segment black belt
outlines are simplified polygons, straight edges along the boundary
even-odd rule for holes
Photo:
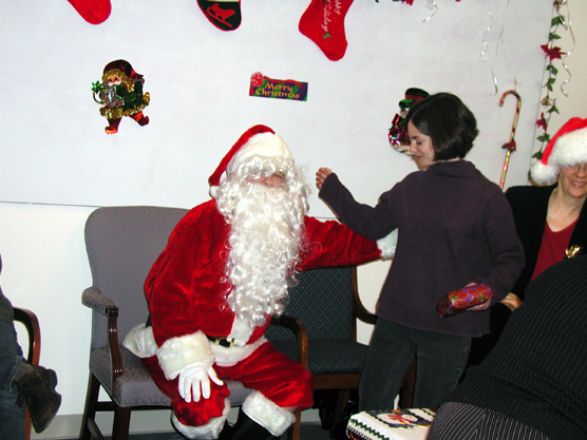
[[[237,345],[234,339],[232,338],[229,339],[225,338],[207,336],[208,339],[215,344],[225,347],[232,347]]]

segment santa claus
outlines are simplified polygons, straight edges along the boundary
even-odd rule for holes
[[[309,372],[273,347],[263,336],[272,316],[283,312],[288,293],[288,283],[297,272],[318,267],[359,264],[391,253],[393,246],[368,240],[335,221],[322,222],[307,215],[307,190],[286,143],[267,126],[257,125],[245,131],[209,178],[212,199],[190,210],[172,231],[167,245],[150,270],[144,285],[151,321],[132,330],[125,340],[125,346],[143,359],[156,383],[172,400],[172,424],[181,434],[192,439],[238,438],[256,439],[282,435],[294,420],[294,410],[312,406],[312,378]],[[224,381],[239,380],[246,387],[254,390],[245,401],[235,426],[223,429],[230,406],[228,388]]]

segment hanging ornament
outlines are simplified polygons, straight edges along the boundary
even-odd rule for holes
[[[235,30],[240,26],[242,18],[241,15],[241,4],[240,0],[196,0],[199,6],[204,15],[214,26],[223,31],[231,31]]]
[[[520,95],[514,90],[508,90],[502,94],[499,103],[500,107],[503,107],[505,100],[508,95],[513,95],[516,99],[516,107],[510,135],[510,140],[501,147],[506,150],[504,162],[502,169],[499,186],[503,190],[505,183],[506,177],[509,166],[510,156],[516,149],[516,145],[515,136],[522,103]]]
[[[388,131],[388,140],[393,149],[401,153],[407,153],[409,142],[407,138],[407,128],[405,123],[405,119],[410,109],[414,104],[419,102],[429,96],[428,92],[419,88],[412,87],[406,90],[404,99],[400,100],[398,104],[400,109],[392,119],[391,126]]]
[[[298,27],[300,32],[314,42],[330,60],[335,61],[341,59],[344,55],[348,44],[346,39],[344,25],[345,17],[354,0],[312,0],[300,19]]]
[[[110,0],[67,0],[76,10],[84,20],[91,24],[96,25],[105,21],[111,15],[111,4]]]
[[[94,100],[101,105],[100,114],[108,120],[108,125],[105,129],[106,134],[113,134],[118,132],[118,127],[123,116],[127,116],[133,119],[141,126],[149,124],[149,118],[143,114],[143,109],[150,103],[150,93],[143,93],[144,77],[136,72],[128,61],[120,59],[108,63],[103,70],[102,80],[92,83],[92,89]]]

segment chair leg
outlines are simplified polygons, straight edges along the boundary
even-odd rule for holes
[[[296,410],[294,414],[295,418],[295,420],[293,424],[289,430],[287,438],[289,439],[287,440],[300,440],[301,436],[301,410]]]
[[[335,424],[340,421],[346,406],[350,398],[350,390],[346,389],[338,391],[338,396],[337,403],[334,416],[334,422]]]
[[[112,434],[112,440],[128,440],[129,434],[130,417],[131,413],[131,408],[127,407],[117,407],[114,414],[114,418]]]
[[[90,432],[88,426],[88,420],[95,420],[96,411],[100,385],[99,382],[90,371],[87,389],[86,400],[84,410],[82,417],[79,440],[90,440],[91,438]]]

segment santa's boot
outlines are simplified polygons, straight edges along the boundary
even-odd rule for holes
[[[148,124],[149,123],[149,119],[148,117],[144,115],[142,111],[140,111],[136,113],[132,115],[131,114],[131,118],[135,120],[140,126],[144,126]]]
[[[271,433],[262,426],[251,419],[241,410],[239,412],[238,419],[235,425],[231,427],[226,426],[219,436],[219,440],[265,440],[276,439],[279,437],[273,437]]]
[[[19,395],[19,399],[25,403],[29,411],[35,431],[39,433],[43,431],[54,418],[61,404],[61,395],[54,390],[57,384],[57,377],[55,371],[26,363],[22,363],[15,375],[13,381],[17,388]]]
[[[118,132],[118,127],[121,120],[121,118],[116,118],[114,119],[108,119],[109,126],[105,127],[105,132],[108,134],[114,134]]]

